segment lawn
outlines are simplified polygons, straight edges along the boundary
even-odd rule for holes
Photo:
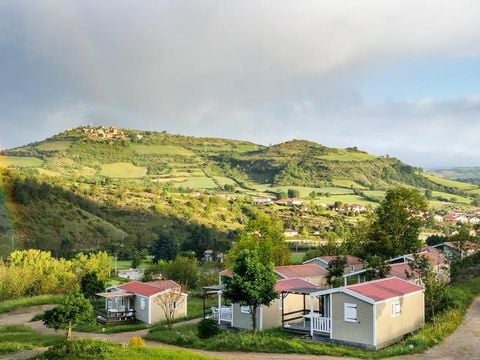
[[[0,156],[0,168],[3,167],[38,167],[42,165],[43,161],[35,157],[10,156]]]
[[[204,176],[201,176],[197,177],[191,177],[186,179],[186,181],[180,182],[174,184],[175,187],[180,187],[190,189],[215,189],[217,188],[217,184],[211,178]]]
[[[64,342],[54,346],[37,359],[58,359],[75,360],[80,359],[123,360],[155,360],[159,359],[166,360],[207,360],[213,358],[203,355],[197,354],[184,350],[168,349],[161,347],[154,348],[128,345],[128,346],[101,341],[89,340],[79,340],[71,342]]]
[[[101,170],[101,175],[116,178],[140,178],[146,175],[147,171],[146,167],[137,167],[130,163],[117,162],[119,163],[103,164]]]
[[[151,154],[168,155],[190,157],[195,156],[195,153],[185,148],[179,146],[165,145],[147,145],[135,144],[131,146],[137,154],[144,155]]]
[[[22,325],[0,325],[0,355],[11,353],[24,349],[31,349],[38,347],[50,346],[62,342],[64,337],[59,335],[43,335],[31,329],[30,327]]]
[[[45,151],[63,151],[67,150],[70,146],[71,145],[71,141],[52,141],[50,142],[45,142],[40,144],[36,146],[37,149]]]
[[[439,343],[459,326],[467,309],[474,299],[480,292],[480,277],[453,285],[448,288],[449,297],[455,299],[453,306],[437,316],[435,323],[427,323],[424,327],[398,343],[378,351],[364,350],[333,344],[316,343],[301,338],[297,335],[292,334],[276,329],[267,330],[255,335],[246,331],[234,332],[223,332],[218,336],[208,339],[198,339],[195,325],[186,325],[177,327],[171,331],[164,328],[152,328],[148,334],[147,339],[186,347],[220,351],[237,351],[275,353],[293,353],[319,355],[342,356],[356,357],[363,359],[376,359],[402,355],[422,352]]]
[[[16,309],[25,307],[41,305],[50,304],[54,304],[58,303],[63,299],[63,295],[38,295],[40,296],[24,297],[16,299],[7,300],[0,302],[0,314],[8,312]]]
[[[476,189],[479,188],[476,186],[471,184],[453,180],[448,179],[439,177],[427,173],[423,173],[421,174],[429,180],[436,184],[448,187],[454,188],[465,191]]]
[[[301,264],[303,261],[305,254],[305,252],[292,252],[290,261],[291,259],[292,264]]]

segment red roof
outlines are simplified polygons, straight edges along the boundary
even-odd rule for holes
[[[296,265],[282,266],[278,266],[274,268],[275,273],[279,275],[284,278],[292,278],[296,277],[303,278],[315,276],[324,276],[328,275],[328,271],[324,269],[318,265],[313,263],[306,264]]]
[[[430,246],[425,246],[425,247],[421,249],[420,254],[426,256],[429,262],[432,266],[442,265],[446,263],[445,259],[442,254],[439,250]]]
[[[397,277],[401,279],[408,280],[407,278],[406,271],[409,273],[413,273],[412,269],[410,268],[409,263],[396,263],[390,265],[390,273],[389,273],[391,277]]]
[[[233,273],[232,272],[230,269],[225,269],[219,272],[220,277],[221,276],[226,276],[231,277]]]
[[[422,290],[423,288],[407,281],[396,277],[391,277],[362,283],[348,286],[345,288],[347,289],[371,299],[376,302],[381,301],[399,296],[402,296]]]
[[[148,297],[166,290],[174,288],[178,288],[181,286],[175,282],[171,280],[163,280],[161,281],[144,282],[133,281],[117,286],[117,288],[139,295]]]
[[[311,289],[315,290],[320,288],[319,287],[303,279],[299,278],[291,278],[287,279],[283,279],[277,280],[275,287],[276,292],[284,292],[291,291],[295,289]]]

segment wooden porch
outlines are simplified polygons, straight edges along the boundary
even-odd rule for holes
[[[96,308],[94,312],[97,322],[105,324],[109,324],[132,321],[136,320],[134,306],[134,294],[121,291],[113,291],[115,292],[96,293],[97,298],[104,300],[104,306],[101,308]]]

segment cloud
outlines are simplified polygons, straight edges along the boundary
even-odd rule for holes
[[[416,147],[408,141],[411,123],[426,129],[433,123],[448,128],[451,121],[475,121],[472,114],[478,114],[478,106],[464,98],[443,102],[436,98],[394,102],[371,103],[363,95],[358,86],[362,79],[380,68],[409,59],[450,56],[463,57],[480,57],[480,23],[477,16],[480,6],[477,1],[412,1],[408,0],[374,1],[244,1],[240,2],[204,1],[105,0],[100,2],[91,0],[47,0],[40,2],[21,0],[4,0],[0,6],[0,79],[0,106],[6,111],[0,117],[0,124],[11,131],[16,128],[12,122],[19,118],[38,129],[22,132],[22,137],[0,134],[0,144],[11,146],[36,137],[51,135],[50,126],[56,129],[65,122],[66,127],[75,122],[112,122],[120,126],[160,129],[190,134],[245,138],[265,143],[275,142],[294,137],[310,138],[333,145],[357,145],[383,152],[397,149],[402,154]],[[438,128],[435,133],[438,139],[424,136],[425,147],[435,151],[444,139],[444,133]],[[73,108],[75,116],[67,116]]]

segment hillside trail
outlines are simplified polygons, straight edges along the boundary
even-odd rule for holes
[[[440,344],[430,349],[424,353],[390,358],[396,360],[413,360],[424,359],[447,360],[471,360],[480,359],[480,297],[477,297],[469,308],[460,326],[446,339]],[[146,346],[153,347],[187,350],[194,353],[206,355],[216,359],[229,360],[243,359],[256,360],[279,360],[283,359],[298,360],[317,360],[338,359],[337,357],[308,355],[237,352],[222,352],[183,348],[152,341],[146,341]],[[21,324],[30,326],[35,330],[45,334],[56,334],[55,330],[46,328],[41,321],[30,322],[33,316],[53,307],[51,304],[20,309],[12,312],[0,315],[0,324]],[[146,337],[148,329],[141,330],[113,334],[73,332],[74,338],[102,340],[120,343],[127,343],[132,336]],[[5,357],[0,356],[0,359],[25,359],[28,357],[15,357],[29,352],[22,351]],[[178,323],[173,326],[196,322],[200,319],[194,319],[187,322]],[[33,357],[36,353],[31,353]],[[341,358],[347,360],[350,358]]]

